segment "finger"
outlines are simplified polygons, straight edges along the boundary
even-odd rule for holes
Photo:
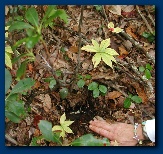
[[[96,120],[105,121],[102,117],[98,116],[96,116],[92,119]]]
[[[113,140],[113,133],[108,131],[108,130],[103,129],[99,127],[93,126],[95,125],[90,125],[89,128],[93,131],[99,134],[100,135],[105,137],[111,140]]]
[[[112,128],[111,124],[110,124],[105,121],[97,120],[93,120],[95,121],[90,121],[90,124],[96,127],[98,127],[108,131],[111,131],[112,129]]]

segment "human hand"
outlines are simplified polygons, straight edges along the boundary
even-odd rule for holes
[[[118,123],[110,124],[103,120],[99,120],[95,119],[95,120],[90,121],[90,125],[89,128],[93,131],[109,139],[112,146],[116,145],[117,143],[120,146],[134,146],[139,142],[133,138],[134,136],[134,126],[131,124],[122,123]],[[137,129],[137,133],[138,137],[140,140],[144,140],[144,136],[142,131],[142,127],[139,123],[139,125]]]

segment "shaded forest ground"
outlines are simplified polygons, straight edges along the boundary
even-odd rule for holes
[[[73,130],[74,134],[68,134],[64,142],[68,143],[85,134],[91,133],[99,137],[101,137],[89,130],[88,126],[90,121],[96,115],[100,116],[106,120],[112,122],[116,121],[134,124],[136,122],[140,123],[144,121],[155,117],[155,41],[151,41],[143,36],[143,32],[148,32],[155,31],[155,13],[153,10],[153,6],[122,6],[118,7],[114,6],[105,6],[99,10],[94,6],[84,6],[81,30],[79,35],[79,22],[81,11],[81,6],[70,5],[68,6],[57,6],[61,9],[64,9],[69,17],[69,23],[65,24],[59,19],[55,20],[56,25],[52,28],[49,27],[43,30],[43,35],[48,47],[50,55],[48,61],[55,70],[59,70],[63,73],[59,78],[64,80],[66,84],[73,79],[76,68],[78,65],[78,73],[83,76],[89,74],[92,78],[86,81],[86,85],[82,88],[78,88],[76,84],[70,84],[66,87],[69,89],[69,94],[67,98],[62,100],[59,95],[59,88],[52,92],[49,88],[49,84],[42,80],[48,77],[51,77],[52,73],[46,66],[43,59],[38,55],[38,51],[43,51],[44,47],[40,44],[37,44],[34,48],[35,62],[28,64],[28,67],[26,71],[26,76],[33,78],[36,82],[35,85],[28,95],[23,97],[26,107],[31,107],[31,110],[26,118],[18,124],[15,124],[7,119],[6,120],[6,134],[10,136],[6,140],[6,146],[25,145],[30,145],[32,137],[40,136],[40,132],[37,125],[39,120],[42,119],[50,121],[54,125],[58,124],[60,116],[65,112],[67,119],[73,120],[75,122],[69,127]],[[113,69],[102,62],[95,68],[93,67],[92,60],[93,53],[82,51],[80,57],[78,57],[79,38],[81,37],[81,47],[88,44],[91,44],[91,38],[100,41],[109,38],[111,39],[111,48],[115,49],[120,54],[116,58],[117,63],[113,63]],[[93,98],[92,91],[89,91],[87,85],[93,81],[105,85],[108,89],[107,95]],[[134,103],[127,109],[123,107],[124,100],[128,97],[129,93],[133,95],[137,95],[142,99],[142,103],[138,104]],[[137,69],[141,66],[145,66],[147,63],[151,65],[152,69],[151,74],[151,78],[148,80],[144,78],[144,74]],[[123,28],[124,32],[116,34],[111,32],[107,26],[110,21],[114,22],[115,27]],[[45,12],[47,6],[35,6],[40,15]],[[55,146],[54,143],[42,141],[39,145],[46,146]],[[15,33],[14,36],[15,41],[19,40],[22,37],[23,33]],[[14,80],[17,68],[17,67],[15,64],[11,72]],[[145,141],[142,145],[149,146],[155,145],[149,141]],[[12,15],[9,11],[6,15],[6,22]],[[46,52],[40,52],[45,59],[47,58]],[[22,53],[25,48],[21,47],[17,50]],[[11,137],[15,141],[11,142]],[[21,14],[20,10],[17,14]],[[78,64],[80,59],[80,67]]]

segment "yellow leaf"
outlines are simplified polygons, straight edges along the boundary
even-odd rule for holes
[[[6,66],[7,66],[12,69],[12,65],[11,60],[9,55],[5,52],[5,62]]]
[[[73,133],[71,129],[70,128],[66,126],[62,126],[65,131],[65,132],[69,133]]]
[[[84,50],[88,52],[98,52],[96,48],[95,47],[90,45],[85,45],[87,46],[84,46],[80,49],[83,50]]]
[[[63,128],[61,126],[57,125],[55,125],[54,127],[53,125],[52,131],[57,131],[58,130],[63,131]]]
[[[114,25],[113,21],[112,23],[111,21],[108,25],[109,30],[116,33],[119,33],[123,31],[124,30],[118,27],[115,28]]]
[[[109,66],[112,68],[112,64],[111,59],[112,56],[111,56],[107,54],[103,54],[102,56],[102,60]]]
[[[104,52],[102,51],[107,48],[109,45],[110,47],[110,37],[109,39],[103,40],[100,45],[100,52]]]
[[[115,23],[111,22],[108,24],[108,28],[114,28],[114,24]]]
[[[123,30],[121,28],[117,27],[116,29],[115,27],[113,32],[118,33],[122,32]]]
[[[101,60],[101,53],[97,53],[93,56],[92,61],[95,69],[95,66],[96,68],[98,64],[99,64]]]
[[[5,51],[9,53],[13,53],[11,46],[6,46],[5,49]]]
[[[114,49],[108,48],[107,49],[106,48],[104,52],[110,55],[119,55]]]
[[[64,125],[67,126],[71,125],[74,121],[66,121],[65,120]]]
[[[60,124],[63,124],[66,119],[66,117],[65,112],[60,118]]]
[[[92,39],[92,43],[94,47],[98,50],[99,50],[99,46],[98,42]]]

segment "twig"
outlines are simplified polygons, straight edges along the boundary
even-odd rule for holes
[[[72,91],[72,89],[76,80],[77,75],[79,71],[81,60],[80,62],[81,50],[81,41],[82,37],[81,32],[81,27],[82,23],[83,15],[84,6],[82,4],[81,9],[81,13],[79,21],[78,30],[79,39],[78,50],[77,61],[78,61],[75,71],[74,79],[71,85],[70,91]]]
[[[146,5],[145,8],[146,12],[147,10],[148,16],[152,22],[155,27],[155,22],[151,15],[150,14]]]
[[[146,19],[142,13],[141,12],[139,8],[140,7],[136,5],[136,8],[138,12],[144,21],[148,29],[151,33],[152,35],[153,33],[153,31],[151,27],[148,23]]]
[[[5,134],[5,139],[12,143],[16,145],[18,145],[17,141],[10,136],[11,135]]]
[[[49,52],[46,44],[45,45],[45,41],[43,39],[42,37],[41,41],[47,54],[48,59],[50,55],[49,56]]]

